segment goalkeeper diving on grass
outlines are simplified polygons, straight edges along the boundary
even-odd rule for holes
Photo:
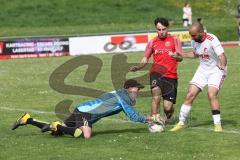
[[[160,119],[160,115],[148,116],[139,114],[135,110],[133,106],[135,105],[137,96],[139,92],[144,86],[135,80],[134,79],[130,79],[126,81],[121,89],[106,93],[95,99],[82,103],[78,104],[72,114],[68,117],[62,122],[56,121],[49,123],[40,121],[33,118],[28,113],[24,113],[13,125],[12,130],[14,130],[20,126],[28,125],[32,125],[40,128],[42,132],[50,131],[54,136],[63,135],[70,135],[74,137],[80,137],[81,135],[85,138],[91,138],[92,132],[92,125],[102,118],[117,114],[123,111],[130,120],[135,122],[148,123],[154,122],[164,125],[164,122]]]

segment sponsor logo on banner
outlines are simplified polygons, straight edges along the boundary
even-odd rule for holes
[[[148,42],[148,35],[146,34],[142,34],[144,35],[125,35],[111,36],[111,41],[106,43],[104,46],[104,50],[107,52],[111,52],[115,50],[119,47],[120,50],[127,51],[129,49],[134,49],[134,46],[138,44],[144,44]]]

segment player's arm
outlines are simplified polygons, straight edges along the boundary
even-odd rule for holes
[[[141,115],[134,110],[133,106],[131,106],[127,104],[123,104],[123,110],[124,112],[131,121],[138,122],[146,123],[148,120],[148,116],[142,115]]]
[[[145,57],[143,57],[141,61],[139,61],[141,62],[136,65],[130,67],[129,70],[129,71],[134,72],[141,69],[147,65],[148,61],[149,60]]]
[[[176,52],[169,52],[169,54],[168,55],[176,59],[176,61],[181,62],[183,59],[182,55]]]
[[[217,65],[219,69],[224,70],[226,69],[227,63],[227,59],[224,53],[223,53],[218,56],[220,61],[220,64]]]
[[[136,112],[133,106],[130,105],[124,101],[125,100],[119,99],[121,98],[117,96],[118,99],[123,109],[123,110],[126,115],[131,121],[145,123],[150,122],[154,122],[163,123],[161,118],[159,114],[151,115],[153,116],[147,115],[149,116],[143,115],[142,115]]]
[[[227,63],[227,59],[224,53],[224,50],[219,40],[216,36],[213,36],[214,38],[212,42],[211,40],[212,46],[215,52],[218,57],[220,62],[217,66],[219,69],[224,70],[226,69]]]
[[[131,121],[145,123],[149,121],[150,121],[151,117],[149,116],[141,115],[135,111],[135,109],[131,105],[121,98],[116,93],[116,98],[117,98],[120,105],[123,109],[123,111],[126,115]]]
[[[149,58],[150,58],[153,51],[152,50],[152,41],[150,41],[147,45],[145,51],[144,56],[140,62],[141,63],[139,63],[136,65],[130,67],[129,70],[129,71],[134,72],[141,69],[147,65]]]
[[[176,52],[169,52],[169,56],[171,56],[171,57],[176,59],[176,61],[181,62],[183,59],[182,54],[183,52],[182,47],[182,43],[178,37],[174,37],[174,51]]]
[[[127,104],[123,104],[123,109],[124,113],[128,116],[131,121],[144,123],[151,122],[156,122],[163,123],[161,119],[159,114],[153,115],[154,116],[147,115],[149,116],[142,115],[136,112],[134,108],[132,108],[134,107]]]
[[[183,52],[182,55],[183,58],[197,58],[198,56],[192,51],[188,51],[190,52]]]

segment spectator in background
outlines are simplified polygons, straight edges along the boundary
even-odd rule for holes
[[[186,2],[183,8],[183,18],[182,16],[183,20],[183,26],[186,27],[187,27],[192,24],[192,10],[190,4],[187,2]]]
[[[238,25],[240,22],[240,0],[239,3],[237,7],[237,15]]]
[[[240,42],[240,0],[237,7],[237,14],[236,19],[237,17],[237,27],[238,39]]]
[[[240,42],[240,23],[239,21],[238,28],[238,39]]]

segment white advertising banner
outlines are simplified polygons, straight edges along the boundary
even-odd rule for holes
[[[148,35],[149,34],[146,33],[142,34],[130,34],[114,35],[98,36],[78,37],[69,38],[69,47],[70,55],[74,55],[93,54],[106,53],[127,52],[144,51],[147,43],[148,41]]]
[[[154,37],[157,35],[155,31],[150,33],[145,33],[127,34],[111,35],[97,36],[75,37],[69,38],[69,51],[70,55],[76,55],[93,54],[110,53],[129,52],[144,51],[148,42]],[[182,41],[183,47],[184,48],[189,48],[190,46],[191,37],[189,35],[188,31],[174,31],[170,33],[176,36]]]

